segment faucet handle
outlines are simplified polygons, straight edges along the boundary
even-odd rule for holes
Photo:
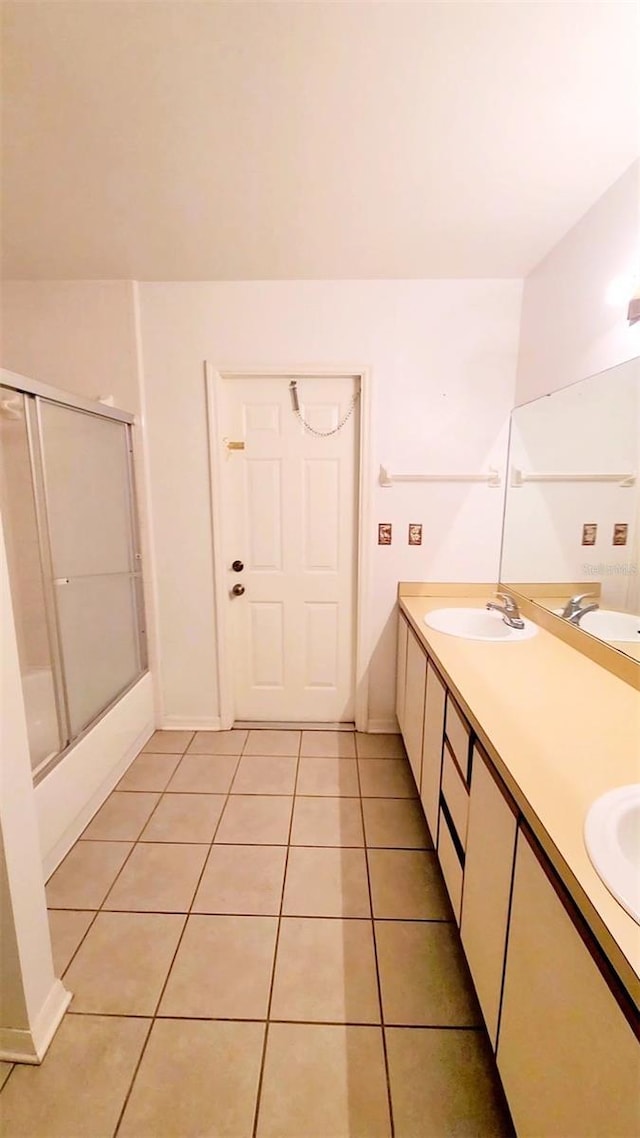
[[[594,593],[589,592],[582,594],[573,596],[569,598],[562,613],[563,618],[569,618],[579,610],[583,601],[593,597],[594,599],[598,595]]]
[[[507,610],[511,612],[518,612],[518,607],[516,601],[510,594],[503,592],[496,592],[496,597],[503,601]]]

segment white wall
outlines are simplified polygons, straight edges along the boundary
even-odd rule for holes
[[[163,722],[167,725],[214,726],[218,715],[206,418],[203,360],[217,367],[295,368],[307,364],[370,368],[373,388],[372,459],[367,475],[372,491],[372,604],[366,619],[371,648],[370,718],[374,727],[393,725],[395,653],[394,604],[398,580],[496,581],[503,492],[480,485],[377,487],[378,464],[385,462],[393,471],[486,471],[491,464],[504,467],[507,419],[513,402],[521,290],[519,281],[345,282],[237,282],[142,284],[138,287],[157,580]],[[395,542],[389,549],[376,547],[376,522],[392,522]],[[423,547],[407,547],[408,522],[424,523]]]
[[[113,394],[116,406],[135,413],[140,409],[137,367],[137,351],[132,281],[4,281],[2,288],[2,367],[91,399]]]
[[[640,161],[636,161],[591,208],[526,279],[524,287],[516,395],[517,405],[640,355],[640,323],[629,329],[626,317],[627,305],[640,271]]]

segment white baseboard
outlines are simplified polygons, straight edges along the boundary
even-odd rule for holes
[[[8,1028],[0,1028],[0,1060],[8,1062],[18,1062],[28,1064],[39,1064],[44,1057],[59,1025],[72,998],[72,994],[66,990],[60,980],[55,980],[47,998],[38,1015],[31,1031]]]
[[[369,719],[367,725],[367,733],[377,733],[400,734],[400,730],[395,716],[387,719]]]
[[[218,731],[222,730],[220,717],[194,717],[164,716],[158,728],[168,730],[205,730]],[[366,729],[368,733],[383,733],[400,734],[397,721],[395,717],[389,718],[368,720]],[[291,727],[313,729],[341,729],[341,724],[318,724],[296,723],[287,725]],[[261,724],[259,725],[276,728],[282,725],[278,723]],[[252,722],[251,726],[258,726]]]
[[[196,717],[164,716],[161,723],[159,724],[158,729],[174,730],[188,730],[197,731],[202,730],[221,731],[221,721],[220,717]]]

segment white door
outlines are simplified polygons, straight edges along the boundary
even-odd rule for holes
[[[344,425],[337,432],[319,436],[304,427],[294,410],[289,377],[223,378],[220,407],[223,454],[224,554],[228,590],[228,622],[233,660],[236,720],[314,722],[350,721],[354,719],[356,535],[359,399]],[[347,414],[360,387],[356,376],[299,378],[297,384],[300,413],[308,425],[318,432],[333,432]]]

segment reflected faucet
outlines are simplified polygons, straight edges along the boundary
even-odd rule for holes
[[[579,627],[580,620],[585,615],[598,609],[600,605],[596,602],[584,606],[582,602],[597,595],[590,593],[572,596],[568,601],[562,613],[562,617],[575,626]]]
[[[524,629],[525,625],[524,621],[520,615],[517,603],[511,595],[498,592],[495,597],[503,601],[502,605],[494,601],[488,601],[485,608],[501,613],[503,617],[503,621],[510,627],[516,629]]]

